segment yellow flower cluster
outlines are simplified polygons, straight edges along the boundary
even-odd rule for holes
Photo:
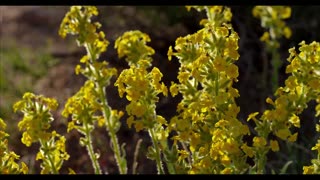
[[[19,130],[23,131],[22,141],[25,145],[29,147],[32,143],[37,141],[40,139],[47,140],[51,137],[51,133],[46,131],[51,127],[50,123],[54,120],[49,110],[54,110],[57,108],[58,104],[56,100],[50,98],[46,98],[42,96],[37,96],[32,93],[27,92],[23,95],[23,99],[15,103],[13,107],[15,112],[20,111],[24,113],[23,120],[18,123]]]
[[[40,150],[36,158],[38,160],[42,160],[41,167],[42,168],[41,173],[45,174],[50,173],[57,174],[59,170],[62,166],[64,160],[68,160],[70,155],[66,152],[65,145],[65,137],[58,134],[54,131],[50,132],[48,131],[50,127],[50,123],[54,120],[50,111],[56,109],[58,105],[57,101],[55,99],[43,97],[42,95],[37,95],[28,92],[23,95],[23,99],[15,103],[13,107],[15,112],[19,110],[24,113],[24,117],[18,124],[19,130],[23,132],[22,139],[22,143],[29,147],[33,143],[39,141],[41,145]],[[56,138],[60,138],[57,141]]]
[[[150,56],[154,54],[156,52],[152,48],[146,45],[146,43],[151,41],[150,37],[148,35],[137,30],[134,31],[128,31],[126,32],[120,37],[115,41],[115,47],[117,50],[119,58],[126,57],[126,61],[128,62],[129,66],[131,66],[131,64],[136,64],[141,60],[146,60],[150,67],[152,59]]]
[[[178,133],[173,137],[175,148],[178,148],[178,143],[183,145],[183,150],[179,150],[179,161],[175,162],[178,168],[184,170],[179,173],[229,173],[240,173],[245,171],[247,167],[246,162],[246,154],[241,149],[243,136],[250,133],[248,127],[240,122],[237,118],[240,109],[235,102],[235,98],[239,96],[238,90],[232,87],[233,82],[237,82],[238,72],[238,67],[233,63],[239,59],[238,46],[239,35],[234,31],[230,22],[232,14],[228,7],[218,6],[191,6],[199,11],[205,10],[207,14],[207,19],[203,19],[201,23],[205,27],[194,34],[177,38],[174,50],[170,46],[168,53],[169,61],[174,56],[178,59],[181,65],[179,69],[178,76],[179,84],[171,82],[170,91],[173,97],[178,93],[182,93],[182,100],[178,105],[178,115],[171,119],[169,126],[171,131]]]
[[[78,35],[77,41],[79,46],[82,46],[84,43],[93,44],[90,50],[92,54],[98,54],[105,51],[109,43],[105,38],[105,34],[101,30],[98,34],[96,31],[102,26],[99,22],[91,23],[91,18],[98,15],[98,11],[96,7],[92,6],[72,6],[69,11],[65,16],[60,26],[59,33],[61,37],[65,38],[67,34]],[[85,48],[90,48],[89,46]]]
[[[83,87],[72,97],[67,100],[64,110],[62,111],[62,115],[65,117],[69,117],[70,114],[71,116],[72,121],[68,123],[68,132],[73,129],[76,129],[83,134],[87,134],[85,128],[89,128],[89,129],[93,128],[95,121],[96,121],[101,117],[93,115],[97,114],[95,113],[101,109],[99,102],[97,100],[97,95],[94,89],[95,89],[94,83],[92,81],[88,80],[89,81],[86,81]]]
[[[261,37],[260,40],[267,43],[269,45],[273,47],[279,47],[279,42],[276,40],[283,36],[288,39],[289,38],[290,38],[292,33],[290,28],[287,26],[283,20],[288,19],[291,15],[291,8],[287,6],[255,6],[252,12],[254,17],[259,18],[261,19],[261,23],[262,27],[269,29],[269,31],[264,33]]]
[[[154,50],[145,44],[150,41],[149,37],[145,34],[139,31],[130,31],[125,33],[116,40],[115,47],[117,49],[119,57],[125,57],[131,67],[122,71],[115,83],[118,88],[120,97],[123,97],[124,93],[126,93],[126,97],[130,104],[126,107],[129,117],[127,121],[130,128],[133,123],[135,126],[137,131],[152,128],[154,123],[156,123],[156,119],[154,118],[156,103],[159,99],[158,94],[162,93],[163,95],[167,96],[168,90],[164,83],[160,83],[162,76],[163,76],[159,69],[155,67],[149,73],[147,68],[151,66],[152,57],[150,57],[154,52]]]
[[[18,160],[19,160],[20,156],[15,153],[14,152],[9,150],[8,145],[8,140],[9,134],[8,134],[4,131],[6,127],[6,125],[4,121],[0,117],[0,174],[27,174],[29,170],[28,169],[27,165],[23,162],[22,161],[20,165],[15,161]]]
[[[45,141],[40,142],[43,144],[40,149],[36,156],[36,160],[41,160],[44,162],[40,165],[42,169],[40,173],[43,174],[53,173],[55,174],[60,169],[62,165],[64,160],[68,160],[70,156],[69,155],[66,151],[66,147],[65,145],[66,141],[65,137],[59,134],[55,131],[51,131],[51,138],[48,140],[44,142]],[[58,138],[57,140],[55,139]]]

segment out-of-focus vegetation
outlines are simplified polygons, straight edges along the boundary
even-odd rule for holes
[[[36,53],[30,48],[24,48],[14,45],[10,47],[0,47],[0,57],[1,61],[0,72],[0,94],[1,92],[0,116],[4,118],[8,118],[13,114],[12,107],[13,102],[22,96],[24,92],[28,91],[32,91],[34,87],[34,83],[41,77],[45,76],[49,68],[53,66],[57,61],[49,54],[45,51],[41,51]]]

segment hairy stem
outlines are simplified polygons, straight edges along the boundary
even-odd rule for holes
[[[164,174],[163,166],[162,165],[161,158],[159,150],[158,141],[156,139],[154,129],[152,128],[153,129],[149,129],[149,133],[151,137],[153,144],[154,147],[156,152],[156,158],[157,168],[158,174]]]
[[[85,131],[86,135],[85,136],[87,140],[86,147],[89,153],[90,159],[91,159],[95,174],[101,174],[101,169],[98,161],[93,149],[92,140],[91,132],[90,132],[87,124],[85,124],[85,129],[86,127]]]

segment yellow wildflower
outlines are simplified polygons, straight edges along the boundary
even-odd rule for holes
[[[227,76],[229,76],[229,78],[234,79],[236,79],[239,75],[238,68],[235,64],[231,64],[227,67],[226,72]]]
[[[253,146],[256,147],[262,147],[266,145],[267,143],[265,139],[266,138],[260,137],[255,136],[253,139]]]
[[[252,148],[252,147],[247,146],[247,145],[245,142],[241,147],[241,148],[245,153],[248,157],[252,158],[254,156],[254,152]]]
[[[135,126],[136,132],[137,132],[141,131],[144,127],[143,123],[141,121],[137,121],[135,122]]]
[[[318,140],[318,142],[314,147],[313,146],[311,150],[317,150],[318,152],[316,153],[320,154],[320,144]]]
[[[173,53],[172,46],[170,46],[168,52],[167,51],[168,60],[171,61]]]
[[[256,112],[249,114],[249,117],[248,115],[247,121],[251,120],[252,118],[255,122],[257,120],[256,117],[259,113],[260,112]]]
[[[173,97],[177,95],[179,91],[177,84],[172,81],[171,80],[170,92],[172,96]]]
[[[279,151],[279,145],[277,140],[271,140],[270,143],[271,150],[275,152],[278,151]]]
[[[309,166],[303,166],[303,174],[313,174],[314,173],[314,169],[313,165]]]
[[[320,81],[317,79],[313,79],[309,81],[308,84],[311,88],[316,89],[320,89]]]
[[[230,165],[231,161],[230,157],[228,155],[224,154],[221,158],[221,163],[226,166]]]
[[[231,174],[232,173],[232,169],[228,167],[224,169],[221,171],[221,174]]]
[[[178,78],[179,82],[183,84],[186,83],[186,82],[188,79],[190,75],[190,73],[186,72],[182,72],[180,71],[177,78]]]
[[[288,141],[293,142],[295,142],[297,139],[298,133],[296,133],[292,135],[288,138]]]
[[[300,128],[300,121],[299,117],[294,114],[290,117],[289,122],[290,122],[296,127]]]
[[[278,136],[280,139],[285,140],[286,140],[289,135],[290,137],[291,133],[288,129],[281,129],[277,131],[276,130],[276,134],[275,132],[276,136]]]
[[[134,122],[135,124],[134,118],[135,117],[131,116],[127,119],[127,124],[130,129],[132,125]]]
[[[287,27],[285,27],[283,31],[283,33],[285,37],[285,38],[289,39],[291,37],[292,33],[291,29]]]
[[[185,159],[189,156],[189,153],[185,150],[178,150],[179,157],[178,158],[178,162],[180,162]]]

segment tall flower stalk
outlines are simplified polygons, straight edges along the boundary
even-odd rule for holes
[[[291,74],[285,82],[285,86],[278,88],[275,94],[275,101],[268,97],[265,101],[270,104],[272,108],[264,111],[260,118],[257,118],[258,112],[253,113],[249,115],[248,120],[253,120],[256,125],[257,136],[254,137],[254,141],[253,148],[249,148],[255,158],[256,168],[254,172],[261,174],[265,173],[266,155],[269,150],[278,151],[279,149],[277,140],[269,138],[271,134],[281,140],[292,142],[296,142],[298,135],[297,128],[300,128],[300,118],[299,116],[303,110],[307,108],[310,101],[315,100],[319,103],[320,91],[319,92],[320,84],[320,64],[319,66],[320,58],[320,46],[318,42],[313,42],[307,45],[303,40],[299,45],[299,52],[294,48],[289,49],[290,56],[288,58],[289,64],[286,68],[286,72]],[[317,115],[319,115],[318,111],[320,106],[316,106]],[[313,149],[317,150],[317,144]],[[310,172],[308,168],[304,172]]]
[[[289,39],[292,33],[290,28],[286,24],[284,20],[290,18],[291,14],[291,7],[287,6],[255,6],[252,12],[254,17],[261,19],[261,26],[268,30],[261,36],[260,40],[265,43],[267,52],[271,54],[272,74],[271,82],[273,92],[277,90],[279,82],[279,70],[283,64],[280,58],[281,58],[278,50],[280,46],[279,40],[284,36],[285,38]],[[267,85],[268,79],[267,81],[268,75],[268,62],[264,60],[263,65],[263,78],[262,76],[263,89],[266,89],[268,84]]]
[[[115,43],[115,47],[117,50],[119,58],[125,57],[130,67],[130,68],[122,71],[114,85],[118,87],[120,97],[123,97],[124,93],[126,93],[126,99],[131,102],[126,106],[126,110],[129,116],[127,123],[130,129],[133,124],[137,132],[141,130],[146,130],[149,134],[154,145],[148,149],[148,157],[156,161],[158,174],[163,174],[165,173],[161,156],[162,151],[167,148],[167,143],[168,131],[162,127],[168,124],[162,116],[156,114],[156,104],[159,100],[158,96],[161,92],[164,96],[167,96],[168,90],[164,83],[160,83],[161,78],[163,76],[159,69],[155,67],[148,73],[148,69],[151,65],[152,60],[151,55],[154,55],[154,50],[145,44],[150,41],[150,36],[139,31],[128,31],[118,38]]]
[[[90,6],[72,6],[61,24],[59,33],[63,38],[68,34],[77,35],[77,42],[79,46],[84,46],[87,52],[80,61],[81,64],[78,64],[75,69],[76,74],[82,73],[88,79],[84,87],[73,97],[69,99],[62,114],[66,117],[70,115],[72,116],[72,120],[69,125],[70,129],[75,128],[86,137],[81,141],[87,148],[96,174],[102,173],[98,160],[99,155],[93,152],[91,132],[92,132],[95,126],[95,122],[102,126],[105,125],[111,139],[112,147],[120,174],[127,174],[127,165],[125,157],[125,151],[121,148],[116,134],[120,127],[120,119],[123,113],[112,109],[108,104],[106,97],[106,91],[105,89],[110,83],[111,78],[117,74],[117,69],[108,67],[107,61],[98,61],[101,53],[105,52],[109,43],[105,38],[103,31],[97,31],[101,26],[101,24],[97,22],[91,22],[91,17],[99,15],[96,7]],[[102,115],[97,114],[102,113]]]

